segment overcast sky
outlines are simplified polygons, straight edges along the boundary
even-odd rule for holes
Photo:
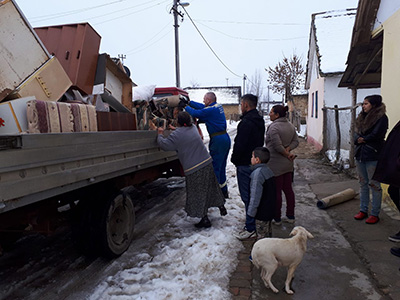
[[[217,86],[236,85],[243,86],[243,74],[248,75],[247,88],[257,72],[261,75],[266,88],[267,73],[263,69],[269,66],[274,67],[284,56],[290,56],[294,51],[303,58],[303,65],[307,63],[307,57],[310,23],[312,13],[357,7],[358,0],[306,0],[302,1],[288,0],[253,0],[249,1],[227,0],[187,0],[190,5],[185,8],[188,14],[181,9],[185,14],[179,28],[181,86]],[[125,65],[130,68],[132,80],[139,85],[175,86],[175,68],[173,16],[170,12],[174,0],[79,0],[60,1],[44,0],[15,0],[33,27],[85,22],[89,22],[102,37],[100,49],[101,54],[105,52],[116,58],[119,54],[126,54]],[[208,46],[193,24],[194,23],[207,42]],[[215,52],[218,58],[213,53],[210,48]]]

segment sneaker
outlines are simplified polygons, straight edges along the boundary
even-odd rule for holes
[[[371,215],[372,216],[370,216],[366,219],[365,223],[370,224],[377,224],[375,223],[379,222],[379,217]]]
[[[282,224],[282,220],[280,218],[279,220],[273,219],[272,222],[272,224],[274,224],[278,226],[280,226]]]
[[[227,211],[224,205],[218,207],[220,211],[220,215],[223,216],[227,215]]]
[[[209,219],[208,220],[208,216],[204,216],[206,217],[203,217],[199,223],[195,224],[195,227],[200,228],[207,228],[211,227],[211,223]]]
[[[394,235],[390,236],[389,237],[388,239],[393,242],[400,242],[400,231]]]
[[[250,254],[249,259],[250,260],[248,261],[253,262],[252,256]]]
[[[362,220],[368,217],[368,214],[361,211],[355,215],[354,218],[354,219],[358,220]]]
[[[392,254],[396,256],[400,257],[400,248],[394,247],[393,246],[390,250],[391,254]]]
[[[288,223],[292,224],[295,223],[295,218],[294,216],[292,217],[284,217],[282,218],[282,222]]]
[[[240,239],[238,240],[243,240],[251,238],[256,237],[256,231],[252,231],[250,232],[246,230],[241,231],[236,237],[236,238]]]

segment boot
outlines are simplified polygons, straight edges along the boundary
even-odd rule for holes
[[[195,224],[195,227],[200,228],[207,228],[211,227],[211,223],[207,215],[203,217],[199,223]]]
[[[220,211],[220,215],[223,216],[227,215],[227,211],[224,205],[218,207]]]

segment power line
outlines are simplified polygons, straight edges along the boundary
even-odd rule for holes
[[[108,12],[104,14],[97,16],[92,17],[90,18],[86,18],[89,20],[99,18],[105,16],[106,16],[117,13],[123,11],[127,11],[127,10],[141,6],[145,5],[144,4],[149,4],[147,3],[142,4],[129,7],[120,9],[112,12]],[[153,5],[142,9],[137,11],[135,11],[131,14],[141,12],[143,11],[159,5],[164,2],[166,2],[170,0],[165,0],[165,1],[157,3]]]
[[[170,0],[166,0],[161,2],[160,2],[146,8],[123,15],[121,15],[117,17],[107,20],[97,23],[93,24],[96,25],[103,24],[108,22],[113,21],[117,19],[120,19],[124,17],[144,11],[159,5],[163,3],[167,2]],[[108,14],[102,15],[103,16],[108,15],[111,13],[106,13]],[[93,17],[89,19],[97,18],[98,17]],[[123,9],[123,11],[127,10],[128,9]]]
[[[203,40],[214,55],[227,70],[234,75],[238,77],[242,77],[241,76],[235,73],[223,62],[212,48],[200,31],[188,13],[184,6],[182,6],[183,9],[189,18],[191,22],[195,28],[202,38]]]
[[[95,9],[106,6],[113,5],[113,4],[122,2],[128,0],[119,0],[100,5],[88,7],[87,8],[77,9],[69,11],[65,11],[63,12],[45,15],[41,16],[32,17],[29,19],[36,21],[44,21],[56,18],[67,16],[69,15],[87,11]],[[155,1],[157,0],[152,0]]]
[[[215,20],[196,20],[194,21],[201,22],[206,22],[221,23],[236,24],[255,25],[263,25],[282,26],[310,26],[310,24],[304,23],[274,23],[256,22],[251,22],[237,21],[233,21]]]
[[[214,31],[229,37],[235,39],[245,40],[254,41],[258,41],[262,42],[269,41],[284,41],[291,40],[309,38],[306,36],[302,37],[286,38],[281,38],[277,39],[273,38],[261,39],[256,39],[240,37],[233,36],[218,30],[204,24],[200,22],[197,22],[204,26]]]
[[[128,0],[119,0],[108,3],[100,5],[94,6],[63,12],[46,15],[42,16],[38,16],[29,18],[33,23],[37,22],[41,22],[53,19],[55,19],[81,13],[111,5],[127,1]],[[120,12],[150,4],[150,3],[161,0],[151,0],[140,4],[117,10],[106,12],[108,13],[88,18],[86,16],[85,20],[88,20],[106,16]],[[138,11],[133,12],[119,17],[124,17],[131,14],[138,13],[156,6],[169,1],[170,0],[166,0],[155,4],[151,6]],[[118,18],[114,18],[104,22],[109,22]],[[102,24],[101,22],[97,24]]]
[[[130,50],[125,53],[130,54],[134,54],[142,51],[150,47],[155,44],[169,34],[173,29],[172,27],[170,30],[169,30],[163,35],[158,39],[144,48],[141,49],[136,51],[135,50],[140,48],[147,44],[157,36],[168,26],[173,22],[171,21],[156,34],[151,38],[141,45],[140,46]]]

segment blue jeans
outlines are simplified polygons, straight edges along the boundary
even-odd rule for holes
[[[359,176],[360,190],[360,211],[367,213],[369,208],[370,198],[370,190],[372,193],[372,204],[371,215],[378,217],[380,212],[381,206],[382,194],[382,190],[379,182],[372,180],[376,167],[378,161],[367,161],[361,162],[356,160],[356,164],[357,170]]]
[[[256,225],[255,218],[251,217],[247,215],[247,210],[249,205],[250,197],[250,175],[252,171],[250,165],[246,166],[237,166],[237,174],[238,186],[241,198],[245,205],[246,215],[246,230],[250,232],[255,230],[256,229]]]

